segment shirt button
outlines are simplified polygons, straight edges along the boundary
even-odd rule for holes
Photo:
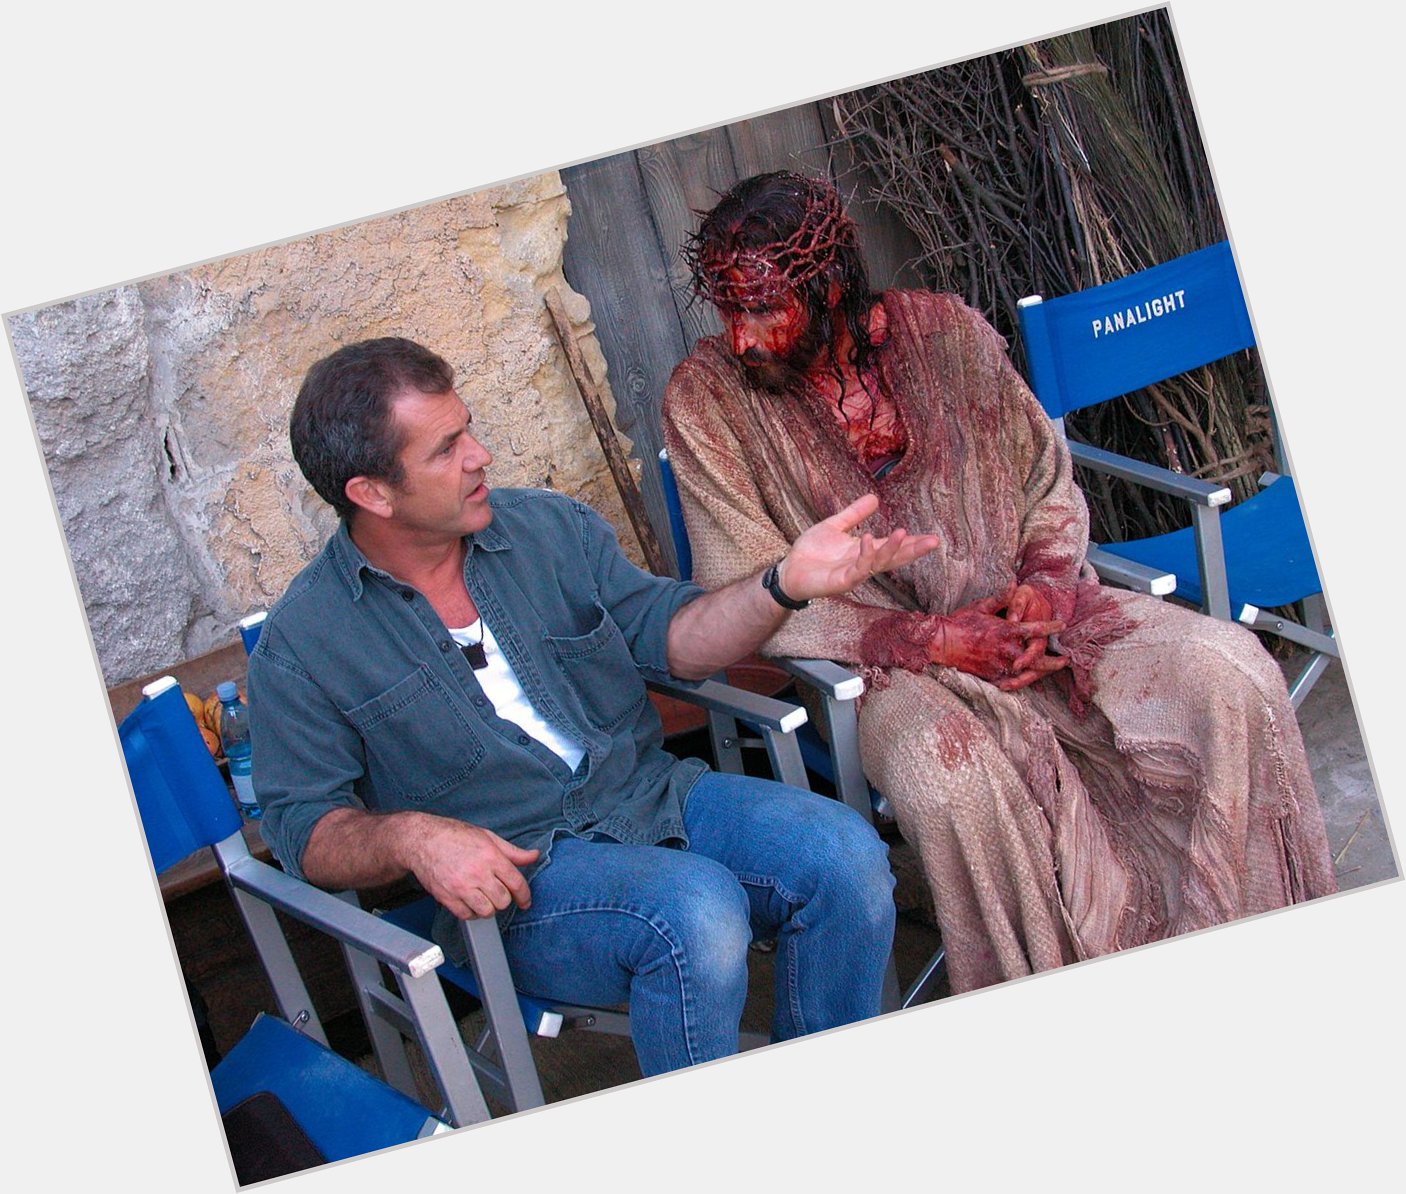
[[[518,736],[518,743],[525,746],[530,743],[530,739],[527,735],[523,734]]]
[[[413,602],[415,595],[413,590],[406,589],[401,591],[401,595],[404,600],[408,602]]]
[[[473,704],[478,707],[481,707],[487,704],[486,698],[480,696],[473,699]]]
[[[447,652],[451,650],[452,644],[448,641],[439,643],[439,647],[442,652]]]

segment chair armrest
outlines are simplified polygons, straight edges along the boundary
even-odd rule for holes
[[[445,961],[441,948],[362,909],[246,854],[229,862],[224,872],[231,885],[282,912],[368,954],[398,971],[417,978],[435,969]]]
[[[688,684],[662,680],[648,679],[646,683],[649,689],[708,710],[743,720],[761,728],[790,733],[806,723],[808,717],[805,708],[711,680]]]
[[[1087,560],[1095,569],[1101,579],[1134,591],[1160,597],[1168,595],[1175,591],[1177,581],[1175,573],[1168,573],[1113,554],[1091,544],[1087,554]]]
[[[777,657],[771,661],[817,690],[825,698],[844,701],[857,699],[864,691],[865,687],[863,679],[842,665],[829,660]]]
[[[1068,439],[1067,443],[1074,462],[1083,466],[1209,507],[1219,507],[1230,502],[1232,495],[1228,488],[1207,482]]]

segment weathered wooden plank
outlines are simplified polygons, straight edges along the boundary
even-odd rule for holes
[[[732,124],[727,130],[739,179],[765,172],[787,170],[818,177],[829,176],[829,154],[825,144],[827,137],[818,111],[812,102]]]
[[[719,332],[722,327],[711,307],[692,299],[690,276],[679,254],[687,234],[696,228],[699,218],[696,212],[709,210],[718,198],[738,177],[726,129],[722,128],[691,134],[637,151],[646,193],[668,270],[674,298],[689,349],[698,338]]]
[[[686,351],[683,331],[671,293],[671,285],[635,155],[632,151],[562,170],[572,209],[564,255],[564,273],[570,286],[589,300],[616,407],[615,426],[633,442],[632,453],[641,463],[640,489],[652,524],[671,570],[676,567],[656,458],[662,443],[657,409],[669,374]]]
[[[871,284],[877,291],[894,287],[919,288],[929,285],[914,264],[921,253],[921,247],[913,234],[896,216],[884,210],[870,197],[875,184],[872,173],[859,161],[839,131],[834,115],[833,100],[822,100],[816,108],[832,153],[833,177],[846,200],[848,214],[855,220],[870,276]]]

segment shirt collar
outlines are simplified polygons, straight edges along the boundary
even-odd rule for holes
[[[351,538],[346,520],[341,520],[327,548],[333,563],[350,592],[353,600],[359,600],[364,590],[362,569],[383,576],[388,576],[369,562]],[[469,555],[476,549],[490,551],[508,550],[511,546],[510,539],[499,529],[496,518],[483,531],[464,537]]]

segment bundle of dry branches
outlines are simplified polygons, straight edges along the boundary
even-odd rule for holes
[[[961,294],[1006,336],[1022,365],[1015,317],[1017,299],[1032,292],[1054,296],[1109,280],[1207,245],[1225,235],[1168,19],[1160,10],[837,97],[833,104],[840,134],[878,182],[874,196],[897,212],[922,245],[920,267],[934,287]],[[1249,353],[1068,418],[1071,436],[1226,485],[1244,497],[1273,458],[1266,389],[1256,356]],[[1186,509],[1131,486],[1084,475],[1097,539],[1156,533],[1187,524]]]

